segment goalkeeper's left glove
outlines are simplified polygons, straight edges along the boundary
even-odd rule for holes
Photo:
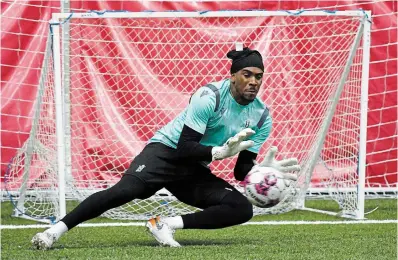
[[[224,144],[223,146],[216,146],[212,148],[212,160],[219,160],[234,156],[235,155],[242,151],[247,149],[253,146],[254,142],[251,140],[245,140],[247,139],[255,133],[254,130],[250,129],[251,128],[246,128],[241,131],[233,137],[229,138]]]
[[[255,171],[256,167],[270,167],[280,171],[285,179],[297,180],[297,179],[296,175],[289,173],[291,172],[300,171],[301,169],[300,164],[299,166],[297,158],[291,158],[280,160],[281,161],[276,160],[275,155],[278,151],[277,147],[274,146],[269,149],[264,158],[262,162],[259,164],[255,161],[255,166],[251,169]]]

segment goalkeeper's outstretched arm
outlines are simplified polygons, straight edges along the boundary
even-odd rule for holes
[[[211,161],[213,157],[212,151],[214,147],[212,146],[206,146],[199,143],[203,135],[201,133],[197,132],[189,127],[184,125],[177,147],[179,158],[189,158],[197,160],[206,161]],[[253,164],[258,154],[246,150],[242,150],[239,154],[236,164],[234,168],[234,175],[237,180],[242,181],[255,164]]]
[[[206,146],[199,143],[203,136],[204,135],[200,133],[185,125],[184,124],[177,146],[177,151],[179,158],[184,159],[192,159],[200,161],[212,161],[212,152],[213,146]]]
[[[177,152],[180,158],[194,159],[206,161],[219,160],[234,156],[240,152],[249,148],[255,144],[250,140],[245,140],[249,137],[255,132],[251,129],[245,128],[234,136],[230,138],[221,146],[206,146],[199,143],[203,135],[203,134],[197,132],[186,125],[184,125],[177,146]]]

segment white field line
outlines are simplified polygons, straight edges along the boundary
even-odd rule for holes
[[[324,225],[357,224],[389,224],[394,223],[398,224],[398,220],[350,220],[346,221],[270,221],[252,222],[248,222],[241,225]],[[132,222],[130,223],[93,223],[81,224],[77,227],[108,227],[131,226],[144,226],[146,222]],[[48,224],[36,224],[34,225],[0,225],[0,229],[17,229],[38,228],[47,228],[52,226]]]

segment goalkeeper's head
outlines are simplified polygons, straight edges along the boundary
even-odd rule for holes
[[[263,60],[261,54],[256,50],[251,50],[246,47],[239,51],[235,50],[232,50],[227,53],[227,57],[232,59],[232,63],[230,71],[231,73],[231,92],[237,102],[243,105],[246,105],[252,102],[256,97],[262,82],[264,70]]]

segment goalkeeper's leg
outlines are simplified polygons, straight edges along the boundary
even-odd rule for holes
[[[148,221],[146,225],[149,231],[160,244],[175,247],[181,246],[178,242],[174,240],[173,234],[176,229],[214,229],[227,227],[243,223],[251,219],[253,215],[253,211],[252,204],[237,190],[225,181],[211,174],[209,170],[194,170],[191,175],[183,180],[166,185],[166,188],[181,201],[187,204],[203,209],[203,211],[176,217],[157,217]],[[196,169],[202,168],[198,165]]]
[[[252,205],[238,190],[234,190],[219,198],[218,202],[214,201],[203,207],[202,205],[203,211],[185,215],[182,216],[183,226],[184,229],[215,229],[228,227],[244,223],[250,220],[253,215],[253,210]],[[216,200],[217,195],[215,197]]]
[[[253,215],[253,208],[251,204],[244,195],[243,195],[227,182],[222,179],[217,177],[210,173],[204,173],[196,174],[193,180],[184,181],[178,184],[174,184],[166,188],[180,200],[185,203],[205,210],[198,212],[181,216],[184,229],[212,229],[223,228],[243,223],[249,221]]]
[[[151,189],[139,178],[133,175],[125,174],[117,184],[110,188],[93,194],[86,199],[56,224],[44,232],[36,234],[32,239],[33,246],[39,249],[47,249],[52,247],[53,243],[59,239],[61,235],[79,224],[83,222],[97,217],[108,210],[122,205],[137,198],[142,199],[149,197],[157,191],[152,189]]]
[[[122,205],[135,199],[144,199],[149,197],[163,187],[161,178],[156,178],[152,173],[161,165],[165,165],[161,149],[155,145],[147,145],[141,153],[134,159],[126,173],[117,184],[110,188],[93,194],[86,199],[57,223],[49,229],[41,233],[36,234],[32,240],[33,246],[39,249],[46,249],[51,248],[52,244],[63,234],[77,225],[88,220],[99,216],[108,210]],[[171,173],[174,169],[170,168]]]
[[[202,211],[177,217],[158,217],[150,220],[147,224],[147,228],[162,245],[179,246],[178,242],[174,241],[172,234],[175,229],[212,229],[223,228],[243,223],[251,219],[253,215],[253,211],[252,204],[238,191],[227,182],[211,174],[210,170],[198,166],[191,175],[183,180],[166,185],[166,188],[181,201],[188,204],[205,210]],[[162,227],[167,226],[166,231]]]
[[[142,199],[146,198],[152,195],[155,191],[149,190],[146,184],[134,175],[127,174],[123,176],[119,182],[109,189],[98,192],[91,195],[61,220],[67,226],[68,230],[83,222],[97,217],[110,209],[118,207],[137,198]]]

